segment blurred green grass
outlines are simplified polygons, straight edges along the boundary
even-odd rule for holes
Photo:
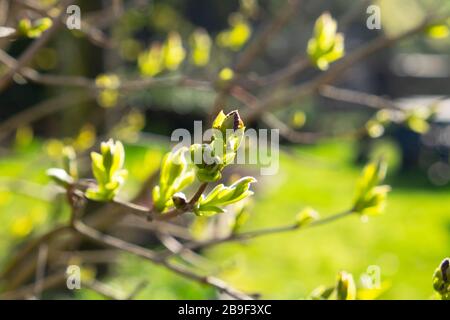
[[[319,284],[333,284],[337,271],[344,270],[353,273],[357,281],[369,265],[378,265],[381,269],[381,280],[390,283],[390,287],[380,298],[393,299],[427,299],[432,296],[431,277],[436,266],[450,251],[450,194],[448,189],[432,187],[411,176],[394,176],[390,174],[387,181],[393,186],[384,215],[372,218],[367,222],[362,222],[357,216],[351,216],[331,224],[308,230],[303,230],[256,239],[247,244],[224,244],[206,252],[207,256],[219,266],[228,266],[217,274],[245,291],[262,293],[263,298],[286,299],[297,299],[306,297]],[[348,209],[354,196],[355,183],[361,168],[353,164],[354,147],[351,143],[331,142],[316,146],[296,148],[291,154],[281,153],[279,175],[262,177],[257,185],[252,217],[245,229],[249,230],[269,226],[282,225],[292,222],[297,212],[306,206],[312,206],[324,216]],[[41,233],[52,224],[67,219],[67,213],[57,202],[49,203],[42,199],[36,199],[36,194],[24,194],[25,189],[8,189],[3,182],[0,186],[0,267],[8,260],[10,250],[25,237]],[[137,298],[162,299],[188,298],[193,299],[214,297],[212,290],[176,276],[166,270],[125,254],[116,266],[113,274],[104,281],[128,292],[140,279],[147,279],[149,284]],[[44,187],[48,180],[44,171],[55,163],[42,156],[42,146],[37,144],[13,156],[0,159],[0,177],[25,180]],[[124,191],[133,193],[144,176],[157,168],[164,147],[156,146],[149,148],[127,146],[127,163],[132,179]],[[23,234],[12,232],[18,219],[23,217],[31,219],[32,226],[29,233]],[[76,293],[78,298],[101,298],[85,288]]]

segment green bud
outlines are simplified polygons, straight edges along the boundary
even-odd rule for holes
[[[187,205],[187,200],[185,194],[181,192],[177,192],[172,196],[172,200],[176,208],[182,208]]]
[[[211,144],[214,149],[220,148],[222,151],[222,162],[225,166],[232,162],[235,156],[244,135],[245,126],[237,110],[235,110],[225,115],[222,110],[213,123],[212,128],[218,131],[213,134],[213,141]]]
[[[440,294],[443,300],[447,300],[450,299],[450,258],[445,258],[441,263],[439,266],[435,271],[433,277],[433,286],[434,290]]]
[[[355,300],[356,298],[356,287],[352,274],[348,273],[344,271],[341,271],[338,275],[337,280],[336,291],[338,300]]]
[[[378,121],[372,119],[368,121],[365,126],[367,133],[371,138],[377,138],[383,135],[383,134],[385,130],[383,124]]]
[[[343,57],[345,52],[344,45],[344,36],[337,32],[337,23],[327,11],[317,19],[315,24],[313,37],[308,41],[307,52],[310,59],[314,64],[317,67],[322,70],[326,70],[331,62],[333,62]]]
[[[375,117],[378,122],[382,124],[386,124],[390,122],[392,117],[392,113],[390,110],[386,109],[382,109],[376,113]]]
[[[231,131],[232,132],[239,130],[244,130],[245,128],[244,124],[239,114],[238,110],[235,110],[225,115],[222,110],[216,118],[213,123],[212,128],[220,130],[223,136],[224,140],[227,135],[227,130]]]
[[[221,177],[221,171],[224,165],[222,159],[214,155],[214,150],[211,144],[194,144],[189,148],[191,161],[193,162],[197,169],[197,178],[202,182],[213,182],[219,180]]]
[[[318,212],[313,209],[309,207],[307,207],[298,213],[296,219],[298,226],[301,227],[305,226],[319,219],[319,215]]]
[[[333,44],[333,38],[335,37],[337,29],[337,24],[335,20],[331,16],[329,12],[325,12],[317,19],[315,24],[314,31],[315,38],[319,41],[320,48],[325,51],[329,49]]]
[[[43,18],[35,20],[37,21],[32,22],[28,19],[21,19],[18,24],[18,31],[25,36],[26,36],[30,38],[37,38],[41,36],[41,34],[51,27],[53,23],[52,19],[48,18],[49,17],[45,17]]]

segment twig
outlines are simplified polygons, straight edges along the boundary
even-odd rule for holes
[[[37,260],[36,276],[35,281],[34,296],[39,299],[42,292],[42,281],[45,277],[45,272],[47,264],[48,252],[48,245],[44,242],[39,248]]]
[[[76,260],[80,260],[84,263],[98,264],[101,263],[109,263],[117,261],[117,256],[120,252],[117,250],[90,250],[88,251],[84,250],[82,251],[69,251],[57,252],[58,259],[57,263],[66,264],[71,261]]]
[[[207,182],[203,183],[202,183],[199,188],[189,202],[189,205],[193,205],[198,201],[205,190],[208,184]]]
[[[182,259],[186,262],[196,267],[201,268],[208,265],[211,265],[211,262],[207,259],[191,250],[184,247],[184,245],[172,236],[170,234],[166,234],[162,232],[156,232],[157,237],[166,248],[171,252],[178,255]]]
[[[107,298],[107,299],[116,300],[121,300],[125,299],[125,294],[122,292],[95,279],[87,281],[82,281],[82,285],[87,288],[98,293],[99,294]]]
[[[132,300],[148,285],[148,281],[146,280],[142,280],[144,281],[140,281],[136,286],[125,298],[125,300]]]
[[[301,227],[296,223],[278,227],[274,227],[239,233],[229,234],[231,235],[221,238],[216,238],[209,240],[201,242],[192,242],[183,244],[183,248],[180,250],[196,250],[203,249],[220,244],[225,243],[241,241],[248,240],[263,236],[270,235],[292,231],[299,230]],[[338,214],[332,215],[322,219],[313,222],[309,224],[302,228],[309,228],[319,226],[345,217],[350,215],[354,212],[350,210]],[[163,258],[167,258],[173,255],[179,254],[181,252],[173,252],[167,251],[160,254]]]
[[[192,211],[193,207],[207,187],[207,183],[202,183],[190,201],[180,208],[174,208],[166,212],[162,213],[155,211],[152,207],[147,207],[132,203],[117,199],[114,199],[112,202],[130,210],[138,216],[145,217],[149,220],[156,220],[165,221],[170,220],[187,212]]]
[[[186,240],[192,240],[192,236],[186,228],[175,224],[161,221],[143,221],[137,217],[135,218],[130,216],[130,221],[126,218],[119,227],[123,226],[124,227],[140,228],[145,230],[158,231],[166,233],[178,238]]]

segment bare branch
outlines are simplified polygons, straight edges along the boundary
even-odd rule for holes
[[[42,281],[45,277],[45,272],[47,264],[48,252],[48,245],[44,243],[39,247],[38,255],[37,259],[38,259],[37,263],[36,274],[35,282],[34,295],[35,297],[39,298],[42,292],[42,287],[43,281]]]
[[[323,85],[319,90],[319,94],[325,97],[336,100],[365,106],[376,109],[391,109],[398,110],[399,108],[395,103],[388,99],[375,95],[353,90],[339,88],[328,85]]]

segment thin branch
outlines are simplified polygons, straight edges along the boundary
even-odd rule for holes
[[[146,280],[142,280],[144,281],[140,281],[136,286],[125,298],[125,300],[132,300],[147,286],[149,282]]]
[[[186,228],[175,224],[161,221],[143,221],[137,217],[133,217],[129,216],[118,226],[137,228],[145,230],[155,231],[165,232],[163,233],[169,234],[174,237],[186,240],[192,240],[192,236]],[[126,219],[130,217],[130,220]]]
[[[79,260],[83,263],[92,264],[111,263],[117,261],[117,257],[120,251],[116,250],[90,250],[88,251],[84,250],[82,251],[65,251],[61,252],[57,251],[58,258],[57,263],[66,264],[71,261],[75,260]]]
[[[75,220],[73,226],[76,231],[85,236],[96,241],[101,244],[135,254],[142,257],[152,261],[158,261],[157,254],[153,251],[149,249],[143,248],[137,245],[133,244],[112,236],[104,234],[86,225],[79,220]]]
[[[124,300],[126,297],[124,293],[95,279],[88,281],[82,281],[82,285],[87,288],[107,298],[107,299],[116,300]]]
[[[401,109],[394,102],[388,99],[375,95],[353,90],[338,88],[333,86],[327,85],[323,85],[319,90],[319,94],[323,96],[331,99],[365,106],[376,109],[392,109],[396,110]]]
[[[129,202],[116,198],[111,201],[114,203],[132,211],[132,213],[137,215],[141,217],[148,217],[151,213],[152,209],[148,207]]]
[[[184,247],[184,245],[172,236],[161,232],[157,232],[156,234],[161,243],[165,246],[166,249],[175,254],[179,253],[178,254],[181,259],[193,266],[198,268],[202,268],[213,264],[209,260],[199,254],[195,253],[195,252]]]
[[[38,259],[37,263],[36,274],[35,282],[34,295],[36,298],[40,298],[42,291],[42,281],[45,277],[45,271],[47,266],[48,252],[48,245],[44,242],[39,248],[38,255],[37,259]]]
[[[193,205],[198,201],[205,190],[208,184],[207,182],[203,183],[202,183],[194,195],[189,202],[189,205]]]

